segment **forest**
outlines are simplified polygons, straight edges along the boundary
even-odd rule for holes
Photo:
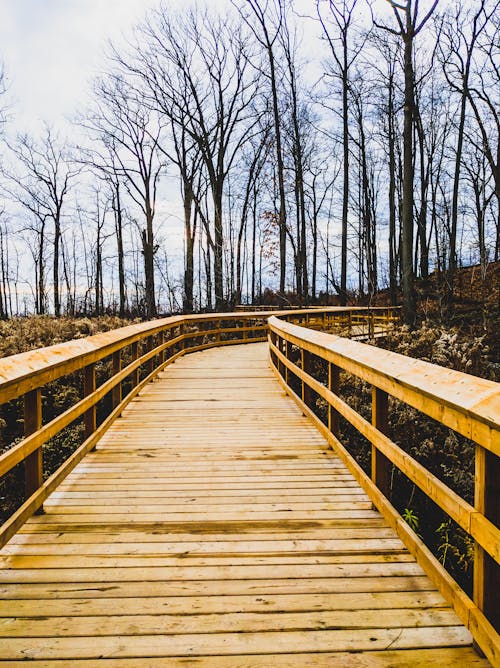
[[[430,280],[439,288],[441,314],[453,313],[457,269],[474,265],[487,294],[491,292],[492,268],[500,258],[500,224],[499,1],[493,0],[422,2],[415,0],[319,0],[308,2],[281,0],[234,0],[211,8],[200,3],[174,13],[165,2],[147,14],[122,46],[110,45],[102,73],[94,79],[88,107],[75,114],[71,138],[46,123],[39,131],[14,132],[15,105],[9,103],[9,70],[6,62],[1,74],[0,201],[0,317],[33,314],[154,317],[161,313],[226,310],[240,303],[257,304],[272,298],[279,304],[372,303],[382,289],[389,304],[403,303],[404,320],[411,325],[416,319],[416,284],[423,291]]]

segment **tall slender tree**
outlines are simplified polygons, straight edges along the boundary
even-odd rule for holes
[[[412,327],[416,321],[416,297],[414,281],[413,256],[414,224],[414,144],[413,140],[415,116],[415,95],[414,48],[415,40],[431,16],[438,4],[438,0],[434,0],[423,18],[419,20],[419,0],[387,0],[393,11],[397,29],[376,23],[377,26],[399,36],[403,44],[404,100],[403,149],[403,185],[402,208],[401,263],[403,302],[403,317],[405,322]]]

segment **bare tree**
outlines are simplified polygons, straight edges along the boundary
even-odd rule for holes
[[[226,178],[243,145],[254,133],[253,125],[247,122],[254,114],[252,105],[256,92],[257,80],[248,68],[247,47],[248,41],[241,28],[229,18],[209,15],[207,11],[189,11],[185,17],[170,18],[165,7],[161,7],[149,17],[148,21],[141,27],[137,47],[129,61],[121,60],[121,65],[131,74],[143,81],[147,88],[150,104],[175,124],[184,128],[190,140],[199,150],[210,188],[213,210],[213,234],[208,235],[212,245],[214,264],[214,279],[216,308],[222,310],[224,306],[223,254],[224,248],[223,197]]]
[[[498,90],[500,86],[500,68],[498,60],[498,45],[500,37],[500,2],[496,0],[487,6],[484,17],[486,28],[481,34],[478,46],[480,54],[480,61],[476,65],[473,78],[473,83],[467,88],[467,97],[472,108],[477,127],[479,131],[479,138],[473,130],[467,133],[468,139],[473,146],[483,152],[490,170],[493,179],[497,208],[495,249],[494,254],[496,261],[500,256],[500,111]]]
[[[388,221],[389,225],[388,236],[389,291],[392,305],[397,305],[397,298],[399,259],[399,230],[400,224],[398,196],[398,185],[400,189],[400,176],[398,168],[398,156],[400,152],[399,139],[400,135],[396,110],[401,106],[397,72],[398,60],[400,49],[399,43],[393,35],[376,29],[370,36],[370,42],[374,47],[375,58],[364,59],[364,66],[373,72],[375,87],[373,94],[376,115],[379,121],[378,136],[387,161],[388,180],[387,189]]]
[[[329,45],[332,58],[332,75],[340,80],[342,104],[341,118],[342,122],[343,170],[342,213],[340,294],[341,305],[345,305],[347,301],[347,255],[348,225],[350,186],[349,178],[350,162],[349,107],[350,72],[353,65],[361,52],[366,38],[362,39],[356,43],[353,38],[355,11],[359,0],[342,0],[338,3],[334,0],[316,0],[317,15],[323,29],[323,33]]]
[[[5,174],[10,185],[8,189],[12,197],[39,222],[42,230],[47,220],[53,220],[52,246],[53,250],[53,290],[54,312],[57,317],[61,315],[60,269],[63,215],[67,196],[80,170],[73,161],[66,147],[62,145],[61,141],[47,125],[41,139],[37,141],[27,134],[18,136],[16,142],[10,145],[11,152],[15,156],[18,168],[16,171],[6,171]],[[42,257],[40,253],[39,277],[43,280]],[[40,288],[39,294],[40,300],[44,296]],[[43,231],[43,241],[46,235]]]
[[[392,9],[397,25],[396,29],[386,26],[382,26],[375,22],[376,26],[399,36],[403,43],[404,53],[404,116],[403,139],[403,187],[402,210],[401,265],[403,301],[403,318],[407,324],[414,325],[416,320],[416,297],[414,283],[413,256],[413,242],[414,224],[413,217],[414,197],[413,193],[414,183],[414,150],[413,139],[415,116],[415,78],[413,61],[415,40],[431,16],[437,5],[438,0],[434,0],[423,18],[419,20],[419,0],[404,0],[400,3],[396,0],[387,0]]]
[[[157,314],[154,268],[154,257],[157,250],[154,231],[154,221],[159,177],[164,167],[159,148],[162,126],[156,115],[143,104],[140,91],[135,89],[119,74],[112,73],[97,81],[95,86],[96,98],[95,106],[81,124],[89,130],[93,139],[101,144],[104,150],[98,147],[97,152],[89,153],[89,163],[114,176],[123,184],[129,196],[138,207],[144,218],[144,225],[140,225],[140,230],[145,282],[144,296],[146,317],[153,319]],[[115,211],[118,204],[115,188]]]

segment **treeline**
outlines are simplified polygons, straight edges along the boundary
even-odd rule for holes
[[[100,314],[106,311],[152,317],[161,312],[224,309],[243,301],[258,303],[266,286],[276,290],[284,302],[291,291],[303,305],[337,293],[342,305],[354,294],[372,297],[380,287],[388,287],[392,304],[402,296],[406,322],[415,321],[415,278],[438,271],[449,308],[453,305],[454,272],[462,264],[478,263],[486,273],[488,263],[500,257],[500,123],[498,54],[500,10],[499,0],[476,0],[466,3],[407,0],[321,0],[303,4],[280,0],[232,0],[220,14],[199,4],[176,14],[164,3],[147,15],[124,47],[111,49],[106,70],[94,83],[91,104],[74,122],[78,141],[67,142],[48,126],[39,134],[5,135],[2,145],[2,205],[0,219],[0,317],[32,308],[36,313]],[[176,260],[174,235],[183,226],[182,264]],[[180,215],[174,224],[168,206]]]

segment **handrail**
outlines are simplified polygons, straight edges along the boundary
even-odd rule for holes
[[[498,603],[498,593],[500,586],[500,513],[498,501],[500,494],[500,384],[337,336],[311,330],[273,316],[269,320],[269,338],[271,363],[278,378],[285,389],[314,421],[403,540],[454,607],[462,621],[471,630],[476,641],[494,665],[500,665],[500,611]],[[404,451],[387,436],[389,396],[400,400],[472,440],[476,445],[475,501],[473,506],[469,504]],[[404,521],[388,499],[392,465],[402,472],[475,540],[474,590],[473,601],[469,598]],[[338,396],[340,369],[372,385],[372,422],[368,422]],[[338,416],[345,418],[371,443],[371,478],[339,441]],[[324,424],[313,410],[312,392],[326,401],[328,408],[328,425]],[[314,356],[328,363],[328,380],[326,384],[315,378],[312,363]],[[290,385],[293,376],[299,380],[300,397]],[[291,356],[300,352],[300,365],[292,361]]]
[[[0,547],[4,544],[34,512],[40,511],[47,496],[95,444],[99,438],[143,386],[181,355],[215,346],[266,341],[269,312],[223,313],[177,316],[131,325],[107,332],[11,356],[0,360],[0,405],[24,396],[24,439],[0,455],[0,477],[5,475],[17,465],[24,461],[25,474],[26,502],[0,527]],[[360,331],[359,320],[367,319],[363,326],[368,335],[393,325],[396,311],[385,309],[359,309],[331,307],[292,311],[280,311],[280,316],[303,319],[308,325],[332,330],[341,326],[345,329],[345,321],[355,323],[353,333]],[[42,388],[50,382],[79,371],[83,373],[83,397],[72,406],[46,424],[42,424]],[[85,424],[85,440],[53,476],[44,482],[42,448],[45,443],[82,416]],[[112,395],[112,413],[97,427],[97,406],[108,393]],[[96,387],[96,364],[109,359],[112,367],[111,377]],[[123,397],[124,384],[126,380],[131,386],[127,395]],[[146,368],[146,377],[139,383],[139,371]]]

